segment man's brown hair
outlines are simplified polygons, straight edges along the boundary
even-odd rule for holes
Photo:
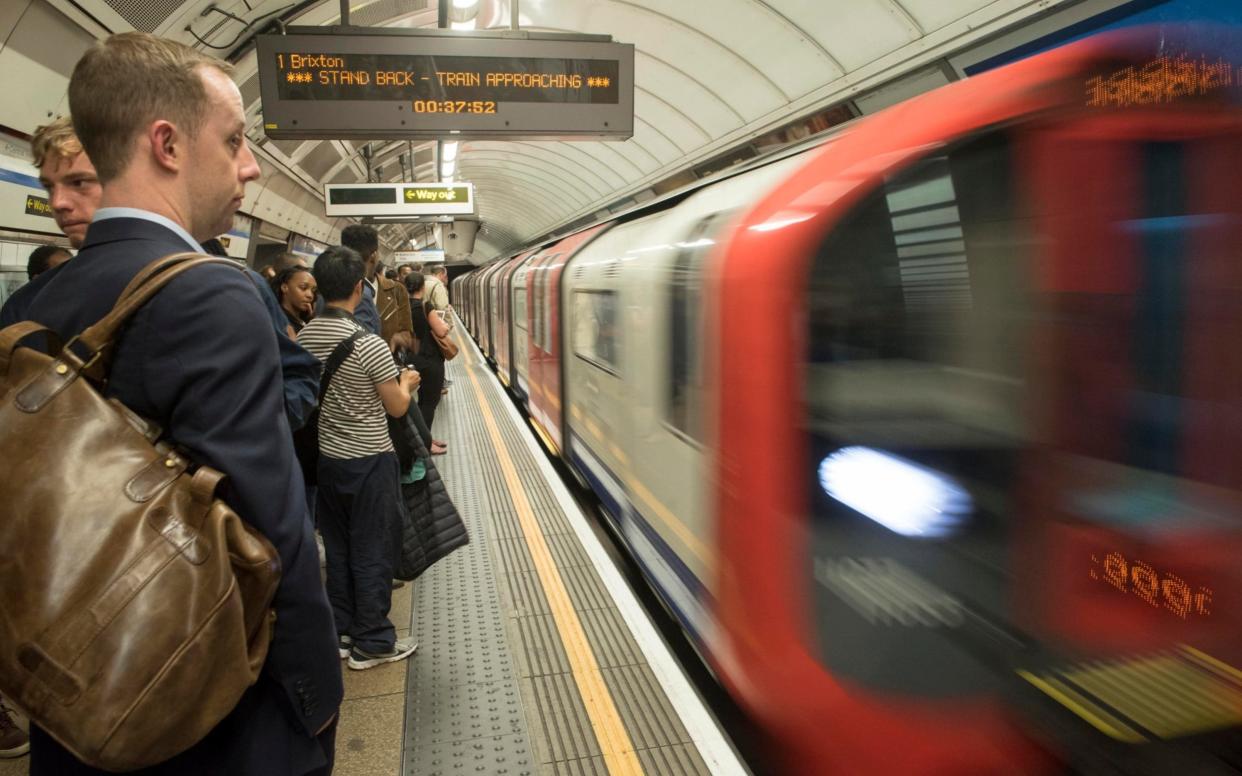
[[[65,162],[71,160],[84,150],[75,132],[69,117],[60,117],[46,125],[37,128],[31,140],[31,148],[34,159],[34,165],[39,168],[51,157]]]
[[[136,137],[154,121],[165,118],[189,136],[194,136],[207,118],[208,98],[198,68],[213,67],[228,75],[232,73],[232,65],[183,44],[141,32],[128,32],[114,35],[94,45],[76,64],[69,86],[69,99],[73,125],[103,184],[117,177],[130,161]]]

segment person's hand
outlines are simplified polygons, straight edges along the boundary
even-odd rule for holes
[[[420,373],[416,370],[412,369],[407,369],[402,372],[400,380],[401,385],[408,392],[412,392],[420,385],[421,379]]]

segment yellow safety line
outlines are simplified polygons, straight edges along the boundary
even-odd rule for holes
[[[524,537],[568,657],[573,677],[578,688],[609,772],[621,776],[640,776],[643,772],[632,742],[622,722],[561,576],[553,561],[551,554],[510,456],[474,371],[467,370],[478,401],[521,525]]]
[[[1238,684],[1242,684],[1242,671],[1199,650],[1182,643],[1181,648],[1186,654],[1197,661],[1202,665],[1229,679]]]
[[[1020,676],[1056,700],[1097,729],[1113,738],[1131,743],[1137,743],[1148,740],[1142,734],[1064,684],[1050,677],[1040,677],[1023,670],[1017,670]]]

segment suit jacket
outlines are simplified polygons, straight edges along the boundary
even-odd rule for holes
[[[289,321],[272,288],[258,273],[246,268],[245,273],[258,290],[275,330],[282,370],[284,399],[286,415],[292,429],[296,430],[304,426],[318,403],[319,379],[322,363],[287,335],[286,331]]]
[[[378,290],[375,302],[380,321],[381,336],[389,344],[393,336],[399,332],[412,332],[412,324],[408,292],[403,285],[381,276],[378,280]]]
[[[325,753],[313,734],[337,712],[343,693],[335,627],[320,577],[317,549],[284,410],[280,362],[274,330],[255,287],[240,271],[222,266],[197,268],[171,282],[132,318],[114,351],[107,391],[134,411],[160,424],[170,438],[192,458],[227,474],[219,495],[275,545],[283,567],[274,605],[277,616],[274,637],[260,680],[209,738],[150,773],[304,774],[323,765]],[[29,316],[58,332],[66,341],[105,315],[137,272],[155,258],[188,249],[183,239],[162,225],[140,219],[116,218],[92,223],[81,252],[47,283],[30,305]],[[32,772],[56,772],[57,744],[40,735],[32,749]]]
[[[20,321],[26,320],[29,307],[35,297],[52,279],[67,262],[44,272],[19,288],[7,299],[0,311],[0,330]]]

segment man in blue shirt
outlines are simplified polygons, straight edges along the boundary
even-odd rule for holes
[[[169,283],[133,316],[113,353],[106,393],[163,428],[168,439],[196,461],[227,475],[219,496],[276,547],[282,573],[273,604],[276,615],[273,637],[260,677],[204,740],[166,762],[142,771],[148,776],[214,776],[221,773],[305,776],[331,773],[334,752],[335,720],[343,694],[335,625],[320,578],[316,545],[286,417],[276,334],[255,286],[236,268],[214,265],[194,268]],[[260,170],[245,141],[245,112],[228,64],[176,42],[133,31],[97,43],[77,64],[68,95],[75,128],[103,183],[103,198],[78,257],[60,267],[30,304],[28,317],[54,329],[66,342],[103,317],[138,272],[156,258],[187,250],[202,252],[199,242],[226,231],[243,199],[245,184],[258,178]],[[102,774],[82,763],[36,724],[31,729],[31,776]]]
[[[341,235],[341,244],[357,252],[363,259],[365,267],[362,301],[354,312],[354,318],[369,331],[377,335],[381,334],[381,321],[375,301],[376,289],[373,278],[375,268],[379,258],[379,247],[378,234],[374,227],[360,224],[352,224],[343,229]]]

